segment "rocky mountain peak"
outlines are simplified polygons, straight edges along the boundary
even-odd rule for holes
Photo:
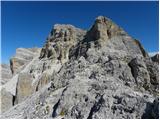
[[[92,27],[89,32],[91,39],[98,40],[98,39],[102,40],[106,40],[111,39],[109,38],[116,36],[121,34],[119,33],[125,33],[123,30],[112,21],[108,18],[103,16],[98,16],[95,21]]]
[[[80,119],[85,118],[91,119],[92,118],[99,119],[104,118],[117,119],[124,118],[122,119],[159,118],[159,98],[158,100],[159,92],[159,55],[150,58],[140,42],[127,34],[124,30],[107,18],[102,16],[98,16],[91,28],[87,31],[75,27],[71,25],[57,24],[52,28],[47,38],[43,47],[40,52],[36,52],[36,50],[28,49],[17,49],[16,55],[11,59],[11,63],[10,65],[12,73],[11,79],[1,87],[2,109],[2,118],[69,118],[76,118]]]
[[[82,40],[86,32],[85,31],[74,27],[75,26],[70,25],[66,25],[62,24],[63,25],[57,24],[56,24],[52,30],[47,39],[46,43],[43,47],[40,55],[40,59],[44,58],[48,58],[57,59],[64,63],[67,61],[68,61],[68,56],[70,48],[76,45],[78,41]]]
[[[59,24],[55,24],[50,34],[50,37],[52,37],[48,39],[52,40],[50,39],[52,38],[56,39],[57,38],[69,36],[72,36],[72,33],[75,32],[75,27],[71,25]]]

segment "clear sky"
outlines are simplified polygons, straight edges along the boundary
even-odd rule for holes
[[[46,2],[35,2],[32,1],[28,2],[1,2],[1,13],[2,17],[1,22],[1,30],[2,34],[1,38],[2,46],[2,63],[8,63],[10,57],[15,54],[16,48],[21,47],[42,47],[53,25],[57,23],[70,24],[83,29],[89,29],[97,16],[102,15],[110,18],[116,23],[120,26],[132,36],[140,41],[148,52],[153,52],[158,51],[159,47],[159,39],[158,35],[159,33],[158,28],[159,24],[158,15],[158,1],[146,2],[114,2],[105,1],[107,2]]]

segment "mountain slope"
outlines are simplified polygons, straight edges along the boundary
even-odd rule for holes
[[[11,108],[2,113],[2,118],[80,118],[134,118],[159,118],[158,110],[159,78],[158,79],[159,70],[158,68],[159,64],[157,60],[152,61],[152,60],[139,42],[131,37],[121,28],[108,18],[102,16],[98,16],[90,30],[86,31],[76,28],[71,25],[55,25],[48,37],[45,44],[41,50],[40,54],[37,54],[27,65],[14,75],[12,79],[8,83],[14,78],[15,80],[14,85],[15,92],[9,90],[9,88],[4,85],[1,90],[11,93],[12,103]],[[1,99],[5,98],[6,93]]]

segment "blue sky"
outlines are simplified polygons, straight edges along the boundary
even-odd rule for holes
[[[15,54],[16,48],[21,47],[42,47],[53,25],[57,23],[70,24],[83,29],[89,29],[97,16],[101,15],[109,17],[126,31],[133,37],[139,40],[147,51],[150,52],[158,51],[159,47],[159,38],[158,33],[159,35],[158,26],[159,26],[158,19],[158,1],[136,2],[137,1],[129,2],[114,2],[116,1],[110,2],[109,1],[103,2],[60,2],[36,2],[30,1],[26,2],[1,2],[1,16],[2,14],[1,21],[1,35],[2,53],[1,51],[2,57],[2,63],[9,63],[9,58]]]

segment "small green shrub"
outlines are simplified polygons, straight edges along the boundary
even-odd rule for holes
[[[61,116],[64,116],[65,115],[67,111],[63,108],[62,109],[60,113]]]

